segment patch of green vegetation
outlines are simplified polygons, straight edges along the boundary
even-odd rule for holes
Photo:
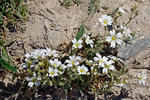
[[[99,12],[99,8],[98,4],[99,0],[91,0],[88,8],[88,13],[89,15],[94,13]]]
[[[3,69],[4,68],[13,72],[16,72],[16,69],[12,63],[10,58],[7,52],[6,47],[7,47],[6,43],[7,43],[6,39],[7,35],[6,30],[7,29],[12,32],[15,31],[15,26],[16,26],[18,22],[22,22],[27,19],[28,12],[27,7],[26,3],[25,5],[25,0],[0,0],[0,69]]]
[[[6,46],[4,41],[1,37],[0,39],[0,69],[3,69],[4,68],[11,71],[15,73],[16,71],[16,69],[12,63],[10,58],[7,53],[7,51],[5,47]]]
[[[67,7],[71,6],[72,5],[77,4],[77,5],[81,4],[84,0],[60,0],[61,4]]]
[[[28,12],[27,7],[27,5],[26,5],[24,0],[0,0],[0,32],[4,32],[6,29],[7,28],[13,27],[15,26],[17,22],[22,21],[24,21],[27,17]]]

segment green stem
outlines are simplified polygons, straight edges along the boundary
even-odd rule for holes
[[[95,99],[93,100],[98,100],[98,96],[96,92],[95,94]]]

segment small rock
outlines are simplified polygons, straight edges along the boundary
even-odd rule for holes
[[[58,31],[62,30],[61,29],[61,27],[57,26],[56,26],[55,30]]]
[[[136,55],[140,52],[146,48],[150,46],[150,38],[144,38],[146,39],[139,40],[132,44],[128,44],[123,46],[118,49],[118,57],[123,58],[125,60],[127,60],[132,57]]]

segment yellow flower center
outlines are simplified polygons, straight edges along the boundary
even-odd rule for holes
[[[108,23],[107,20],[104,20],[103,23],[106,24]]]
[[[76,63],[74,62],[76,61],[72,61],[72,64]]]
[[[32,82],[36,82],[36,78],[34,78],[33,77]]]
[[[74,44],[76,45],[74,46],[79,47],[79,44],[77,43]]]
[[[109,66],[107,65],[105,65],[105,68],[109,69]]]
[[[104,63],[104,61],[103,60],[99,60],[99,63]]]
[[[116,37],[114,36],[113,35],[112,40],[116,40]]]
[[[141,80],[144,78],[141,76],[138,78]]]
[[[83,73],[84,71],[84,69],[80,69],[80,72]]]
[[[51,75],[55,75],[54,74],[53,70],[51,73],[50,71]]]
[[[55,63],[52,65],[55,67],[58,65]]]

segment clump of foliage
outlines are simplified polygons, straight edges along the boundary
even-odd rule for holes
[[[10,57],[8,56],[6,48],[5,49],[6,43],[5,44],[4,39],[0,38],[0,69],[6,69],[15,73],[16,71],[16,69],[12,63]]]
[[[85,0],[60,0],[60,3],[65,6],[67,7],[71,7],[69,6],[76,4],[78,5],[80,4]]]
[[[89,15],[95,13],[95,12],[99,12],[99,8],[98,4],[99,0],[91,0],[88,8],[88,13]]]
[[[10,31],[14,31],[14,27],[18,21],[22,21],[26,19],[27,17],[27,13],[28,13],[27,9],[27,5],[26,5],[24,0],[0,0],[0,6],[1,4],[0,9],[0,32],[3,32],[3,34],[6,38],[6,34],[5,31],[7,27],[8,29],[9,27]]]

